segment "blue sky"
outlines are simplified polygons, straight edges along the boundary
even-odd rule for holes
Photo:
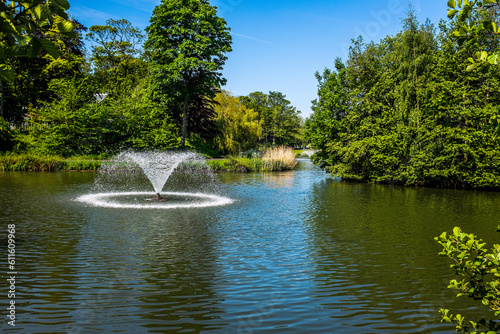
[[[427,17],[437,24],[441,18],[446,18],[447,8],[445,0],[384,0],[380,1],[364,0],[352,1],[326,0],[211,0],[212,4],[218,7],[220,16],[225,18],[233,35],[233,51],[229,55],[223,73],[228,82],[224,88],[236,95],[246,95],[255,91],[279,91],[285,94],[294,106],[301,111],[304,118],[311,114],[311,101],[316,98],[317,84],[314,73],[325,68],[332,68],[336,57],[346,58],[351,39],[362,35],[366,41],[378,41],[386,36],[395,34],[401,30],[401,21],[405,16],[409,3],[413,4],[419,15],[420,21],[424,22]],[[71,7],[68,12],[87,27],[98,24],[104,24],[108,18],[118,19],[125,18],[141,29],[146,28],[154,7],[159,4],[160,0],[113,0],[109,1],[81,0],[69,0]]]

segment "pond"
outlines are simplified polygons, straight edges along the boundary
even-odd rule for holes
[[[301,161],[296,171],[264,174],[219,174],[219,191],[235,202],[226,206],[168,210],[150,209],[121,209],[93,206],[75,201],[78,196],[93,192],[95,173],[0,173],[0,223],[4,232],[0,243],[4,259],[2,271],[7,273],[7,225],[16,225],[16,330],[21,333],[329,333],[454,333],[454,326],[440,323],[439,309],[444,307],[460,312],[481,314],[485,311],[465,299],[455,299],[455,293],[447,288],[449,279],[453,278],[448,260],[437,255],[440,249],[434,237],[457,226],[468,232],[476,233],[489,243],[499,240],[494,231],[500,220],[499,193],[433,189],[346,183],[331,177],[307,161]],[[4,280],[2,298],[3,319],[0,330],[7,330],[8,283]]]

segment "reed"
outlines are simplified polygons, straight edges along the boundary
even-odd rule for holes
[[[262,163],[261,170],[267,172],[273,171],[277,171],[290,170],[294,168],[296,164],[295,154],[293,149],[285,146],[280,146],[267,149],[262,159]]]

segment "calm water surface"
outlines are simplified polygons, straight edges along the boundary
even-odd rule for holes
[[[439,323],[438,309],[444,307],[465,313],[483,313],[467,300],[455,300],[453,292],[445,288],[452,276],[447,259],[437,256],[440,247],[432,238],[459,225],[466,231],[479,234],[487,242],[498,242],[494,231],[500,220],[500,193],[411,188],[345,183],[330,177],[308,162],[301,162],[300,168],[292,172],[265,174],[220,174],[220,192],[237,201],[225,207],[165,210],[115,209],[94,207],[76,202],[77,196],[93,192],[95,173],[0,173],[0,224],[5,232],[8,224],[15,224],[17,232],[16,328],[7,325],[7,283],[3,282],[1,331],[24,333],[422,333],[454,333],[453,326]],[[7,258],[6,233],[2,231],[1,251]]]

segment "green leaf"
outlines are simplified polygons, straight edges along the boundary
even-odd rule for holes
[[[49,54],[53,57],[56,58],[60,57],[59,56],[59,50],[58,46],[53,43],[49,40],[45,39],[38,39],[38,42],[41,43],[42,48]]]
[[[456,5],[456,1],[454,0],[449,0],[447,4],[448,6],[449,7],[455,9]]]
[[[36,6],[33,10],[32,10],[38,20],[42,20],[42,10],[41,5]]]
[[[57,25],[57,31],[69,37],[71,37],[68,35],[75,35],[74,33],[74,29],[73,24],[69,21],[62,21],[64,22],[59,22]]]
[[[497,65],[500,63],[500,55],[498,53],[494,53],[496,54],[489,55],[487,59],[487,60],[490,64]]]
[[[448,17],[449,19],[453,19],[459,11],[455,9],[450,9],[452,10],[448,10]]]
[[[16,45],[16,46],[9,47],[5,48],[5,55],[6,57],[10,57],[25,56],[26,54],[26,52],[24,48],[20,48],[22,47]]]
[[[66,10],[70,8],[70,5],[68,1],[66,0],[52,0],[53,2]]]
[[[5,64],[0,64],[0,81],[9,82],[9,83],[14,81],[16,76],[14,70],[9,66]]]
[[[31,39],[31,37],[30,36],[22,35],[14,35],[14,38],[18,41],[19,45],[24,46],[28,45],[30,43]]]
[[[39,40],[38,38],[34,38],[30,47],[27,52],[27,56],[33,58],[38,56],[40,51],[42,47],[42,45]]]

